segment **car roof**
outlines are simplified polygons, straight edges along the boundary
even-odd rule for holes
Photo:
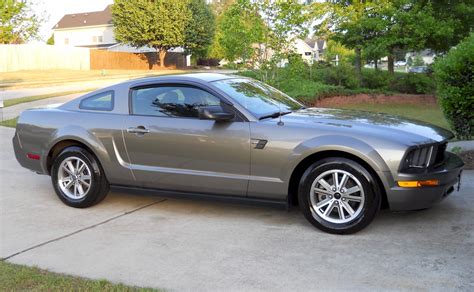
[[[211,82],[225,79],[238,78],[243,78],[240,76],[230,74],[212,73],[185,73],[183,74],[173,74],[157,76],[149,77],[144,77],[130,80],[124,83],[129,83],[130,86],[133,86],[145,83],[149,83],[167,81],[171,82],[192,81],[202,83],[207,83]]]

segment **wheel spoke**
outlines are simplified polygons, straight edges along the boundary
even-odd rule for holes
[[[347,195],[347,196],[360,191],[360,190],[359,186],[355,186],[353,187],[352,187],[346,190],[345,195]]]
[[[346,184],[349,177],[348,175],[344,173],[340,183],[338,187],[338,190],[340,190],[345,187]]]
[[[81,184],[82,182],[83,186],[84,184],[87,189],[90,185],[90,184],[81,179],[80,182]]]
[[[82,173],[82,172],[84,169],[86,165],[84,164],[86,163],[82,163],[78,169],[78,173]]]
[[[347,195],[343,197],[350,201],[361,202],[362,200],[362,198],[358,196],[355,196]]]
[[[327,198],[324,200],[319,202],[316,206],[317,208],[321,208],[329,204],[333,201],[333,199]]]
[[[333,202],[328,206],[330,207],[327,207],[324,213],[324,216],[328,216],[334,207],[335,206],[335,202]]]
[[[91,176],[89,175],[82,175],[81,178],[81,180],[91,180]]]
[[[79,182],[75,183],[77,184],[77,188],[79,195],[83,195],[84,194],[84,190],[82,186]]]
[[[62,168],[64,170],[70,175],[75,175],[68,169],[70,168],[66,167],[66,165],[63,165]]]
[[[74,182],[73,180],[70,180],[65,186],[66,189],[69,189],[70,187]]]
[[[67,161],[67,166],[71,172],[71,174],[74,174],[75,170],[74,166],[72,162],[73,161]]]
[[[336,172],[334,172],[333,175],[333,182],[334,186],[336,189],[337,191],[339,184],[338,177],[338,173]]]
[[[316,193],[328,195],[332,195],[334,193],[332,192],[318,188],[314,188],[314,192]]]
[[[339,219],[344,219],[344,215],[342,205],[340,204],[336,207],[338,207]]]
[[[319,184],[325,188],[325,189],[331,193],[333,192],[332,190],[332,186],[330,185],[329,184],[326,180],[322,179],[321,178],[318,182]]]
[[[351,206],[345,201],[342,201],[342,205],[341,206],[348,212],[351,217],[355,212]]]

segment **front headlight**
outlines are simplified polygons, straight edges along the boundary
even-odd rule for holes
[[[430,146],[425,146],[414,148],[408,151],[403,162],[402,170],[404,170],[412,168],[427,168],[430,164],[431,159],[433,152],[433,145],[428,145]]]

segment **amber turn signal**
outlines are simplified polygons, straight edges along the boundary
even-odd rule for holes
[[[439,184],[439,180],[425,180],[421,181],[398,181],[398,186],[402,187],[411,188],[421,187],[428,186],[438,186]]]

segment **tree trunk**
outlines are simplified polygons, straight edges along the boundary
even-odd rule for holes
[[[374,67],[377,71],[378,67],[378,61],[376,58],[374,61]]]
[[[163,69],[165,68],[165,59],[167,51],[166,48],[163,48],[159,49],[159,56],[160,64],[160,68]]]
[[[390,74],[394,74],[394,57],[393,52],[390,52],[389,56],[388,54],[388,62],[387,67],[388,65],[388,71]]]
[[[361,68],[361,49],[359,48],[355,48],[355,52],[356,56],[355,57],[355,65],[356,73],[359,84],[361,84],[361,75],[362,77]]]

